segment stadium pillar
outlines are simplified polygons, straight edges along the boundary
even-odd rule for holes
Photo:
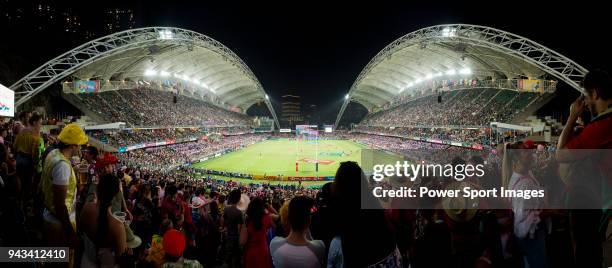
[[[298,172],[299,171],[298,166],[299,165],[297,161],[296,162],[296,166],[295,164],[296,168],[296,172]]]

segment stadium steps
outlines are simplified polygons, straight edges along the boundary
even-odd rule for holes
[[[525,110],[519,113],[512,119],[511,123],[515,124],[518,123],[523,122],[530,116],[534,115],[537,111],[538,110],[550,101],[556,96],[556,93],[549,94],[545,93],[544,95],[535,99],[530,103],[526,106]]]
[[[81,101],[79,97],[73,94],[67,94],[62,92],[61,94],[63,99],[65,100],[75,107],[77,107],[82,113],[90,118],[93,122],[100,123],[108,123],[109,121],[104,119],[103,117],[96,113],[86,108],[82,101]]]
[[[512,103],[518,99],[520,95],[520,93],[518,93],[499,110],[502,110],[503,111],[511,105],[512,105]]]
[[[482,89],[480,93],[474,98],[470,101],[470,104],[473,104],[480,100],[481,96],[488,90],[486,89]]]
[[[500,94],[501,94],[502,90],[499,90],[496,94],[491,97],[485,104],[486,105],[483,105],[481,109],[476,112],[479,113],[483,110]]]
[[[459,90],[454,90],[453,92],[455,93],[448,99],[447,103],[453,103],[453,101],[457,98],[460,93],[459,94]]]

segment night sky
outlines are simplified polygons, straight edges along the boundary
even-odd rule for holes
[[[560,6],[551,3],[539,5],[524,1],[510,1],[502,7],[484,3],[473,5],[439,3],[429,7],[378,1],[367,4],[352,2],[332,6],[324,4],[308,5],[249,4],[235,3],[222,6],[196,5],[179,1],[167,1],[162,4],[151,4],[147,1],[136,4],[138,15],[137,26],[173,26],[197,31],[218,40],[231,49],[252,69],[274,102],[278,102],[282,94],[288,89],[292,89],[302,96],[304,104],[316,104],[324,122],[333,122],[344,96],[362,69],[376,53],[392,41],[412,31],[437,24],[452,23],[476,24],[494,27],[527,37],[567,56],[587,68],[607,68],[612,59],[609,50],[608,34],[611,19],[607,8],[592,5],[578,6]],[[41,55],[39,64],[56,55]],[[96,5],[115,5],[102,1],[95,1]],[[50,51],[66,51],[71,47],[61,47]]]

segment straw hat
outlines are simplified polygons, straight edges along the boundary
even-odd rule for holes
[[[467,222],[474,218],[476,214],[477,210],[479,206],[477,199],[471,199],[468,197],[464,197],[460,196],[455,198],[447,197],[442,199],[442,206],[445,213],[450,219],[456,222]],[[467,182],[464,181],[460,182],[454,182],[448,185],[445,190],[461,190],[465,187],[469,187],[473,188],[475,186]]]
[[[205,202],[201,198],[197,197],[195,198],[193,198],[191,204],[189,206],[192,208],[197,209],[203,206],[204,206]]]

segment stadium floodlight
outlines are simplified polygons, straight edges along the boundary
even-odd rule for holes
[[[165,71],[160,71],[159,75],[163,77],[165,77],[169,76],[169,73]]]
[[[433,74],[429,73],[431,74],[427,74],[426,79],[430,80],[431,79],[433,78]]]
[[[472,72],[470,68],[464,68],[460,70],[460,74],[467,75],[471,74]]]
[[[439,72],[435,74],[435,77],[441,77],[443,75],[442,72]]]
[[[191,80],[191,78],[189,76],[185,75],[183,75],[183,79],[186,81],[190,82]]]
[[[413,84],[415,83],[411,82],[407,84],[409,85],[406,87],[412,87],[415,85]]]
[[[455,75],[456,73],[457,72],[453,69],[451,69],[447,71],[446,74],[447,75]]]
[[[145,71],[144,75],[147,76],[153,76],[157,75],[157,72],[155,70],[149,69]]]
[[[269,97],[266,93],[265,95],[265,99],[268,100],[269,100]]]
[[[401,93],[407,88],[403,87],[405,88],[401,88],[398,92],[399,93]]]
[[[422,82],[422,79],[421,78],[417,78],[416,80],[415,78],[415,83],[417,84]]]
[[[447,27],[442,30],[442,36],[445,37],[455,37],[456,35],[456,29],[448,27]]]
[[[159,39],[166,40],[174,39],[173,38],[173,32],[169,30],[163,30],[159,32]]]
[[[348,100],[349,98],[349,94],[346,94],[345,96],[345,100]]]

